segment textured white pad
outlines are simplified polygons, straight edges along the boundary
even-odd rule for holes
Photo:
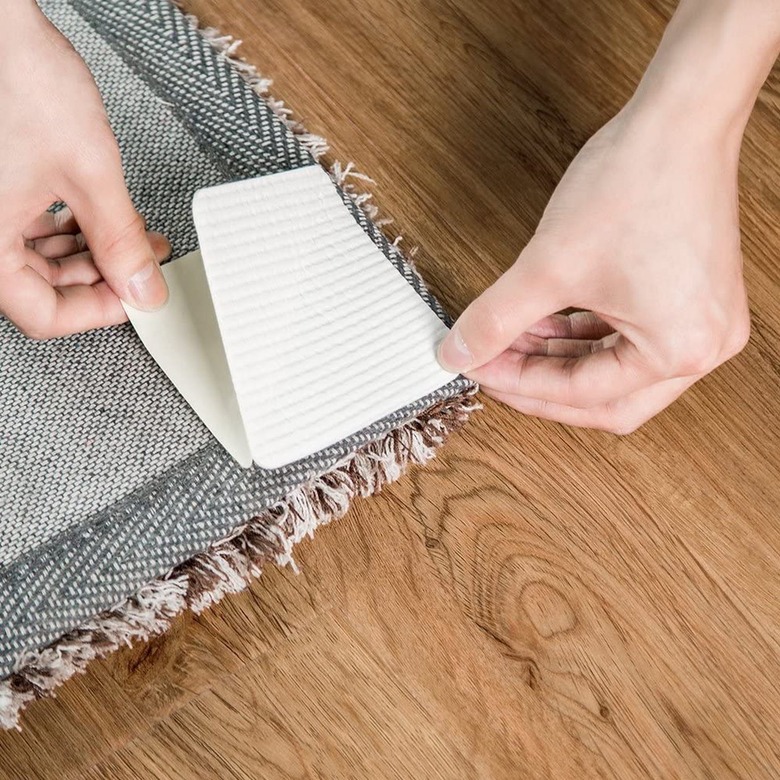
[[[282,466],[333,444],[448,383],[455,376],[443,370],[436,361],[435,350],[447,328],[369,238],[345,206],[326,172],[316,165],[249,180],[203,189],[194,196],[193,213],[213,303],[251,455],[256,463],[267,468]]]

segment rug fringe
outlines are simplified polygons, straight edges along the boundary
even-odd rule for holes
[[[145,640],[166,630],[174,616],[184,609],[189,584],[186,574],[180,574],[150,582],[122,604],[95,617],[42,650],[24,654],[19,660],[20,669],[0,682],[0,729],[19,729],[19,714],[31,701],[54,695],[54,689],[77,673],[83,672],[89,663],[137,640]]]
[[[294,118],[294,113],[284,102],[271,94],[272,79],[261,74],[255,66],[239,56],[237,52],[243,42],[212,27],[201,27],[198,18],[184,10],[184,0],[169,0],[182,11],[186,20],[210,44],[217,54],[236,70],[311,155],[315,161],[320,162],[334,181],[362,210],[377,227],[384,228],[394,224],[394,218],[380,214],[380,209],[373,201],[373,193],[364,187],[376,184],[372,178],[356,169],[354,162],[350,161],[345,165],[337,159],[327,164],[325,158],[330,151],[330,145],[324,137],[309,131],[302,122]],[[423,286],[424,282],[416,266],[414,259],[420,247],[413,245],[404,251],[401,247],[405,240],[403,234],[397,232],[390,244],[401,253],[405,262]]]
[[[343,459],[333,469],[308,481],[272,507],[159,579],[150,582],[123,603],[99,615],[42,650],[26,653],[19,661],[16,671],[0,682],[0,729],[19,729],[19,715],[30,702],[53,695],[56,688],[72,676],[85,671],[89,663],[137,640],[144,641],[167,630],[173,618],[187,608],[200,613],[230,593],[242,592],[268,561],[291,566],[297,571],[292,555],[293,547],[320,526],[345,515],[353,496],[367,497],[399,478],[410,463],[423,464],[432,459],[449,434],[463,426],[471,412],[481,406],[473,397],[477,388],[438,403],[408,422]]]
[[[201,27],[197,16],[184,12],[183,0],[170,0],[173,4],[182,10],[186,19],[210,44],[219,56],[235,68],[258,95],[311,155],[326,168],[334,182],[341,187],[378,227],[387,227],[395,221],[389,216],[381,216],[378,206],[372,202],[374,194],[358,187],[357,182],[369,185],[376,184],[372,178],[356,169],[354,163],[350,161],[345,165],[336,159],[327,165],[324,157],[330,152],[330,146],[325,138],[308,130],[302,122],[294,118],[292,109],[271,94],[273,80],[261,74],[256,67],[236,54],[243,42],[212,27]],[[392,243],[397,247],[403,240],[403,235],[397,235]],[[411,258],[406,257],[412,266]],[[415,246],[410,252],[417,251]]]
[[[167,630],[173,619],[187,607],[198,614],[222,599],[226,594],[242,592],[268,561],[298,569],[292,556],[294,546],[318,527],[346,514],[352,498],[370,496],[400,477],[410,463],[423,464],[432,459],[449,434],[463,426],[471,412],[481,407],[474,397],[477,389],[474,385],[459,395],[436,404],[382,437],[344,458],[327,472],[309,480],[273,506],[210,547],[174,568],[171,572],[147,584],[122,603],[84,623],[42,650],[25,653],[18,661],[12,674],[0,681],[0,729],[20,729],[19,715],[30,702],[55,694],[55,689],[75,674],[84,672],[89,663],[137,640],[144,641]],[[259,74],[255,67],[235,55],[242,42],[211,28],[200,29],[197,18],[187,13],[186,18],[233,67],[240,73],[319,163],[330,149],[325,139],[306,130],[284,103],[268,94],[272,81]],[[377,225],[389,225],[393,220],[381,218],[369,192],[359,190],[356,184],[374,184],[368,176],[356,170],[354,164],[335,161],[328,167],[331,177]],[[408,253],[398,251],[419,279],[413,260],[416,246]],[[402,239],[399,234],[391,243],[397,248]]]

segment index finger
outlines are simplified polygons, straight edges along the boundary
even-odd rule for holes
[[[546,265],[546,253],[532,240],[512,266],[465,309],[439,347],[439,359],[444,367],[456,372],[467,373],[496,359],[523,333],[536,323],[566,305],[568,286],[552,276]]]

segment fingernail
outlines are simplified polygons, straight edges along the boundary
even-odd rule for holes
[[[440,344],[438,352],[438,359],[443,368],[454,373],[461,373],[467,371],[471,366],[473,361],[473,357],[461,335],[456,324],[450,332]]]
[[[168,296],[168,288],[158,264],[152,261],[131,277],[127,285],[131,304],[137,308],[148,311],[152,311],[160,308],[166,303]]]

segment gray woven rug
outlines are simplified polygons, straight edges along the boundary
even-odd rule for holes
[[[399,475],[409,461],[424,462],[471,410],[474,386],[462,378],[315,456],[277,470],[241,470],[212,437],[147,354],[129,325],[42,343],[28,341],[0,317],[0,728],[16,726],[20,709],[124,641],[161,632],[182,608],[202,609],[229,591],[238,591],[269,560],[289,563],[292,545],[319,524],[345,512],[352,495],[368,495]],[[43,10],[76,47],[94,73],[122,151],[130,192],[151,228],[167,234],[177,257],[197,247],[190,211],[192,193],[200,187],[317,163],[325,144],[289,120],[276,101],[262,97],[267,85],[250,67],[232,60],[229,40],[197,31],[193,22],[165,0],[41,0]],[[335,165],[333,172],[350,212],[396,268],[442,318],[447,317],[402,256],[372,221],[364,199],[349,184],[350,170]]]

